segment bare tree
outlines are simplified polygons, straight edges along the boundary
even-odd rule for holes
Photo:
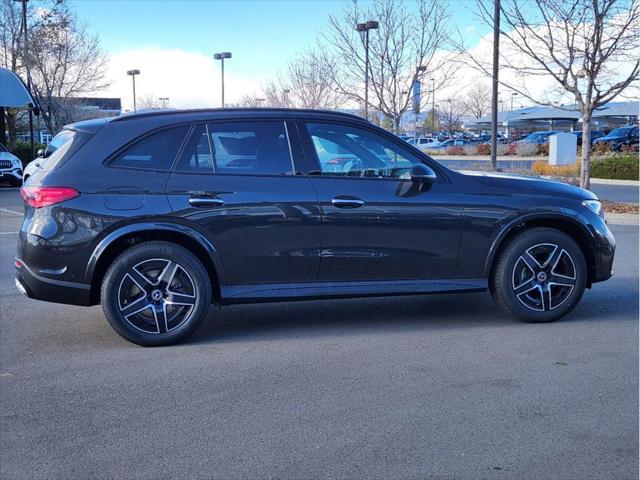
[[[439,113],[440,124],[446,131],[455,131],[460,129],[462,125],[462,121],[466,110],[464,105],[462,102],[455,99],[450,98],[445,101]]]
[[[105,88],[109,83],[105,80],[107,57],[101,48],[98,37],[89,34],[86,25],[80,22],[65,0],[42,1],[38,5],[28,4],[27,21],[29,32],[29,42],[26,49],[23,43],[20,5],[10,0],[0,0],[0,17],[2,24],[0,30],[0,58],[2,65],[12,69],[24,78],[30,76],[32,84],[32,92],[43,112],[43,120],[51,133],[57,133],[69,117],[68,107],[76,104],[71,99]]]
[[[348,99],[364,106],[365,48],[364,39],[356,29],[356,24],[372,20],[379,21],[379,29],[370,31],[370,45],[369,52],[370,106],[393,120],[395,131],[399,126],[401,117],[410,107],[411,95],[402,96],[402,92],[410,92],[415,80],[435,79],[435,89],[444,86],[451,78],[448,58],[441,52],[448,39],[447,21],[449,17],[444,4],[439,0],[415,0],[415,9],[407,2],[396,0],[375,0],[365,9],[355,0],[351,8],[346,9],[341,16],[330,15],[329,26],[323,38],[327,46],[322,49],[323,60],[329,68],[331,86]],[[423,67],[418,71],[417,66]]]
[[[140,96],[136,99],[137,109],[158,109],[162,108],[161,101],[152,93]]]
[[[279,74],[275,80],[268,81],[263,88],[264,93],[269,105],[279,107],[292,107],[312,109],[337,109],[342,102],[340,95],[332,88],[328,81],[331,76],[330,67],[316,51],[307,51],[292,59],[288,64],[284,74]]]
[[[474,83],[465,96],[462,101],[462,105],[467,113],[475,118],[480,118],[488,114],[491,108],[491,88],[488,84],[482,83]]]
[[[638,0],[567,0],[563,1],[535,0],[524,3],[517,0],[503,0],[501,4],[501,33],[504,39],[500,61],[503,69],[514,73],[506,80],[503,74],[501,84],[540,105],[553,105],[562,97],[571,96],[582,116],[582,150],[581,187],[590,188],[591,122],[593,111],[616,98],[639,76],[640,22],[640,5]],[[485,21],[493,25],[492,8],[487,0],[478,0],[478,10]],[[475,66],[490,76],[485,59],[471,53],[469,49],[463,49]],[[531,83],[539,84],[548,81],[554,86],[537,95],[528,88]]]

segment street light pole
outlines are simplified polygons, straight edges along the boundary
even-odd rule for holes
[[[511,111],[513,111],[513,105],[514,97],[518,95],[518,93],[514,92],[512,92],[511,97]]]
[[[283,92],[284,107],[287,108],[288,108],[289,104],[289,97],[290,89],[284,89]]]
[[[31,79],[27,53],[28,47],[27,4],[28,0],[13,0],[20,2],[22,6],[22,15],[23,37],[23,60],[25,65],[27,80],[27,86],[30,96],[32,96],[31,87]],[[33,109],[34,105],[30,103],[28,108],[29,118],[30,142],[31,158],[35,158],[34,130],[33,132]],[[3,116],[4,112],[2,112]]]
[[[170,99],[167,97],[159,97],[159,99],[162,103],[162,108],[165,109],[166,107],[166,102]]]
[[[364,100],[365,118],[369,120],[368,111],[369,102],[368,99],[369,68],[369,30],[375,29],[379,29],[379,23],[376,21],[368,21],[365,23],[359,23],[356,25],[356,29],[361,35],[364,31],[365,41],[365,102]]]
[[[225,107],[224,86],[224,60],[232,58],[231,52],[222,52],[214,54],[214,60],[221,60],[221,107],[223,108]]]
[[[132,77],[133,97],[133,103],[134,113],[136,113],[137,112],[136,99],[135,76],[139,74],[140,74],[140,70],[136,69],[132,69],[134,70],[128,70],[126,73]]]
[[[258,108],[262,108],[262,102],[266,101],[265,100],[265,98],[256,98],[255,101],[257,102],[258,106]]]
[[[432,92],[432,134],[436,133],[435,132],[435,85],[434,78],[431,78]]]
[[[497,170],[497,133],[498,111],[498,89],[499,85],[498,81],[499,59],[499,47],[500,25],[500,0],[494,0],[494,10],[493,21],[494,25],[493,40],[493,55],[492,88],[492,104],[491,127],[491,162],[493,170]]]

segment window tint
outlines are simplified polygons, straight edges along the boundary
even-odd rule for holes
[[[363,129],[346,126],[310,123],[306,126],[315,148],[323,175],[392,178],[410,178],[410,169],[414,163],[419,163],[419,160],[400,147],[382,137]]]
[[[214,172],[214,166],[210,148],[206,126],[200,124],[194,130],[185,148],[176,170],[181,172],[185,172],[209,174]]]
[[[212,124],[207,126],[211,140],[210,144],[212,149],[214,169],[216,173],[258,174],[291,174],[293,169],[289,145],[284,122],[238,122],[236,123]]]
[[[115,166],[154,170],[169,170],[175,158],[187,132],[189,127],[185,126],[160,131],[150,135],[137,142],[118,155],[111,161],[111,165]]]

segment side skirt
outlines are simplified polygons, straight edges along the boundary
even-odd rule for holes
[[[281,284],[237,285],[221,286],[221,304],[253,303],[319,299],[324,298],[328,299],[360,297],[406,295],[465,292],[481,292],[488,289],[488,279],[448,279],[446,280],[411,280],[389,281],[341,282],[303,283]]]

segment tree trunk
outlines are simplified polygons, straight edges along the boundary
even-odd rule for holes
[[[5,145],[7,145],[6,124],[5,115],[5,109],[4,107],[0,107],[0,144]]]
[[[592,111],[586,108],[583,111],[582,142],[581,169],[580,187],[587,189],[590,189],[590,175],[591,167],[590,163],[591,157],[591,126],[590,124]]]

